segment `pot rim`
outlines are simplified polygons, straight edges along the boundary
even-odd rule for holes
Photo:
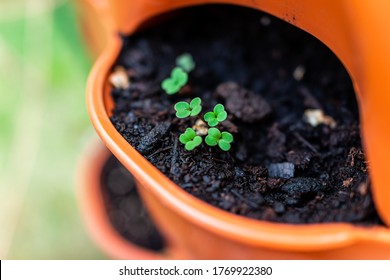
[[[109,95],[110,86],[107,81],[108,75],[120,51],[122,44],[119,35],[115,35],[97,60],[88,79],[87,92],[87,103],[89,115],[96,131],[109,149],[133,175],[140,184],[160,197],[166,207],[170,208],[182,217],[203,228],[226,238],[239,242],[271,248],[301,251],[326,250],[350,245],[361,241],[365,241],[390,245],[390,231],[383,226],[358,226],[347,223],[338,223],[299,225],[276,223],[251,219],[227,212],[210,205],[196,198],[179,187],[150,163],[127,142],[119,133],[112,124],[107,113],[112,106],[112,102]]]

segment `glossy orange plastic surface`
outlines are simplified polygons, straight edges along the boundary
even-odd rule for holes
[[[334,224],[299,225],[277,224],[240,217],[215,208],[191,196],[172,182],[153,166],[131,146],[123,138],[115,129],[108,118],[112,107],[107,80],[108,74],[121,48],[121,42],[117,33],[131,34],[151,17],[182,7],[194,5],[216,3],[235,4],[260,9],[287,21],[310,33],[326,44],[342,61],[352,77],[358,97],[362,126],[362,134],[369,163],[375,202],[380,215],[386,223],[390,225],[390,179],[387,175],[389,168],[390,150],[387,145],[390,141],[390,85],[385,81],[390,72],[390,29],[386,26],[387,13],[390,9],[390,2],[383,1],[275,0],[229,0],[225,1],[187,0],[156,1],[148,0],[139,1],[109,0],[113,25],[112,37],[96,63],[90,75],[87,90],[87,99],[89,114],[96,130],[107,146],[135,177],[138,181],[141,194],[157,224],[169,242],[173,257],[203,258],[284,259],[296,258],[301,259],[374,259],[379,258],[390,259],[390,232],[389,228],[379,226],[367,228],[344,223]]]

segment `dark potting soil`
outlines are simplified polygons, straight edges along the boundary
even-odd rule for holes
[[[358,110],[351,81],[345,69],[332,52],[315,38],[289,24],[260,12],[239,7],[205,6],[181,11],[165,17],[164,21],[123,39],[125,44],[116,64],[125,67],[131,83],[127,89],[113,89],[112,94],[115,104],[111,121],[124,138],[162,172],[185,190],[198,198],[227,211],[256,219],[292,223],[347,222],[362,224],[381,224],[372,200],[369,176],[360,138]],[[209,147],[204,143],[193,151],[186,151],[178,139],[180,134],[194,125],[196,118],[180,119],[175,117],[174,104],[179,101],[188,101],[195,97],[201,97],[203,108],[202,115],[219,102],[224,104],[229,116],[220,128],[232,132],[234,136],[234,142],[229,152],[223,152],[217,147]],[[191,53],[197,66],[190,74],[188,85],[178,94],[169,96],[161,90],[161,81],[168,77],[175,64],[176,57],[183,53]],[[309,123],[308,119],[314,112],[306,109],[314,109],[325,114],[320,123]]]
[[[164,244],[161,236],[155,227],[146,210],[142,201],[139,196],[132,176],[113,155],[106,162],[101,175],[102,185],[102,190],[107,210],[112,224],[123,237],[140,246],[145,248],[158,251],[162,250]]]

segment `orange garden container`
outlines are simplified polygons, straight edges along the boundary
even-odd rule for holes
[[[390,156],[390,108],[390,87],[388,76],[390,72],[390,30],[387,23],[390,2],[377,0],[372,1],[286,0],[146,0],[139,1],[112,0],[85,0],[80,2],[90,4],[88,9],[93,9],[104,36],[105,46],[94,66],[89,78],[87,90],[87,101],[89,113],[94,126],[100,137],[109,149],[135,177],[142,198],[167,242],[167,249],[160,255],[135,247],[121,237],[112,228],[105,212],[98,177],[106,151],[97,148],[92,157],[88,157],[81,174],[84,180],[80,190],[82,195],[81,205],[90,230],[101,245],[113,258],[180,258],[205,259],[390,259],[390,229],[384,226],[360,227],[345,223],[302,225],[279,224],[245,218],[218,209],[190,195],[172,182],[153,166],[128,143],[116,130],[108,119],[113,105],[110,96],[110,88],[107,78],[121,48],[119,33],[129,35],[135,32],[145,22],[152,17],[178,8],[204,4],[233,4],[259,9],[284,20],[313,35],[330,48],[340,59],[348,71],[353,81],[359,105],[363,141],[370,168],[373,194],[377,210],[385,223],[390,226],[390,181],[388,160]],[[95,19],[85,20],[85,24],[93,23]]]

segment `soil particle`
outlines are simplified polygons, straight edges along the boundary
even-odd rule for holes
[[[337,124],[336,123],[332,117],[325,115],[323,111],[319,109],[309,109],[305,110],[304,115],[303,117],[305,121],[314,127],[319,126],[317,125],[324,124],[330,126],[331,128],[335,128]]]
[[[126,72],[126,71],[123,67],[119,66],[117,66],[112,74],[110,75],[109,80],[112,85],[116,88],[121,89],[126,89],[130,86],[129,77]]]
[[[309,198],[313,198],[321,192],[325,191],[325,187],[320,180],[312,178],[293,178],[286,182],[280,189],[289,196],[285,199],[289,201],[289,205],[297,204]]]
[[[307,168],[310,163],[312,157],[313,157],[312,153],[306,151],[294,150],[290,151],[286,154],[287,163],[288,162],[293,163],[295,168],[303,170]]]
[[[160,139],[166,135],[169,131],[171,124],[167,122],[159,124],[158,124],[148,133],[140,139],[140,142],[138,146],[137,145],[137,150],[142,153],[147,154],[154,148],[160,144]]]
[[[362,182],[358,187],[358,193],[362,196],[366,196],[369,188],[369,186],[368,182]]]
[[[273,207],[273,208],[275,212],[275,213],[280,214],[284,213],[286,209],[285,205],[283,203],[279,202],[275,202],[275,203]]]
[[[293,177],[294,177],[294,163],[284,162],[282,163],[271,163],[268,168],[268,175],[272,178],[278,178],[289,179]]]
[[[234,115],[238,119],[244,122],[250,123],[257,122],[264,118],[266,116],[271,113],[271,108],[267,101],[259,94],[255,94],[251,91],[242,87],[234,82],[226,82],[219,85],[216,90],[216,94],[217,98],[222,98],[224,101],[226,109]]]

